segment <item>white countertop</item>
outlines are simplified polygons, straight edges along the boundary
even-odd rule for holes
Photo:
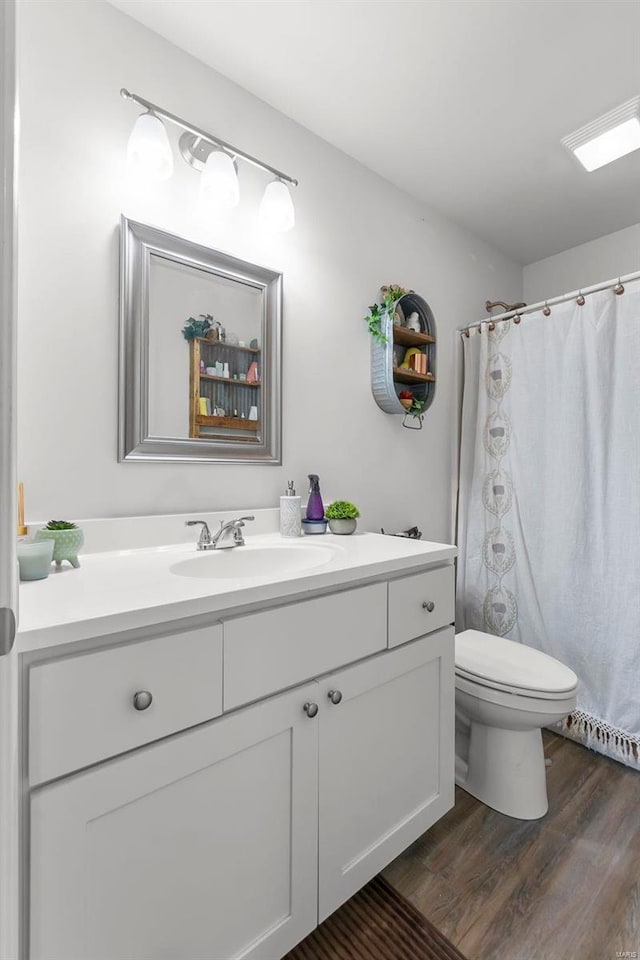
[[[312,591],[357,584],[367,579],[405,573],[429,564],[446,562],[456,555],[456,546],[367,533],[342,536],[325,535],[286,540],[276,533],[253,535],[247,533],[247,547],[233,548],[234,552],[259,547],[295,544],[302,552],[308,547],[326,546],[329,560],[320,566],[291,575],[270,575],[236,580],[201,579],[175,575],[170,568],[180,560],[211,555],[197,552],[194,543],[87,554],[81,554],[81,567],[75,570],[67,564],[44,580],[20,584],[19,627],[15,648],[21,653],[196,616],[229,614],[253,603],[294,600]]]

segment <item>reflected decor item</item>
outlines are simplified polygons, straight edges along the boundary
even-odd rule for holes
[[[226,334],[225,329],[218,319],[214,321],[212,317],[208,318],[212,320],[212,325],[205,335],[207,340],[216,341],[226,341]]]
[[[190,316],[182,330],[185,340],[191,340],[198,337],[206,337],[211,328],[213,319],[212,315],[200,315],[198,320]]]
[[[201,206],[214,212],[235,207],[239,201],[238,160],[268,172],[276,178],[266,186],[259,213],[259,220],[262,227],[272,232],[284,232],[292,229],[295,223],[295,214],[289,186],[298,186],[297,180],[230,144],[137,95],[123,88],[119,91],[123,99],[131,101],[143,107],[146,112],[138,117],[130,138],[127,151],[128,169],[137,179],[155,182],[168,179],[173,174],[173,155],[163,120],[183,130],[179,143],[180,153],[187,164],[201,173],[199,197]]]
[[[212,461],[281,463],[281,350],[282,274],[124,218],[121,223],[120,386],[119,460]],[[262,345],[253,347],[240,346],[240,341]],[[184,316],[189,318],[180,331]]]

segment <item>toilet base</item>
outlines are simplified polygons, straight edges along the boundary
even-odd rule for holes
[[[539,819],[547,813],[548,805],[544,756],[541,730],[506,730],[471,721],[470,726],[467,758],[456,757],[456,784],[477,799],[499,812],[515,818],[527,820]]]

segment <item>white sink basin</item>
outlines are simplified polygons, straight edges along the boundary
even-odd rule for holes
[[[320,567],[335,559],[337,552],[336,547],[302,543],[298,545],[243,546],[204,552],[187,560],[180,561],[169,568],[174,575],[194,578],[234,580],[267,577],[276,579]]]

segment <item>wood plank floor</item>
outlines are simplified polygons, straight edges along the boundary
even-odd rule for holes
[[[518,821],[487,808],[456,787],[456,807],[385,869],[384,876],[471,960],[614,960],[621,957],[640,959],[640,774],[562,737],[544,731],[545,755],[553,761],[547,773],[550,810],[541,821]]]

